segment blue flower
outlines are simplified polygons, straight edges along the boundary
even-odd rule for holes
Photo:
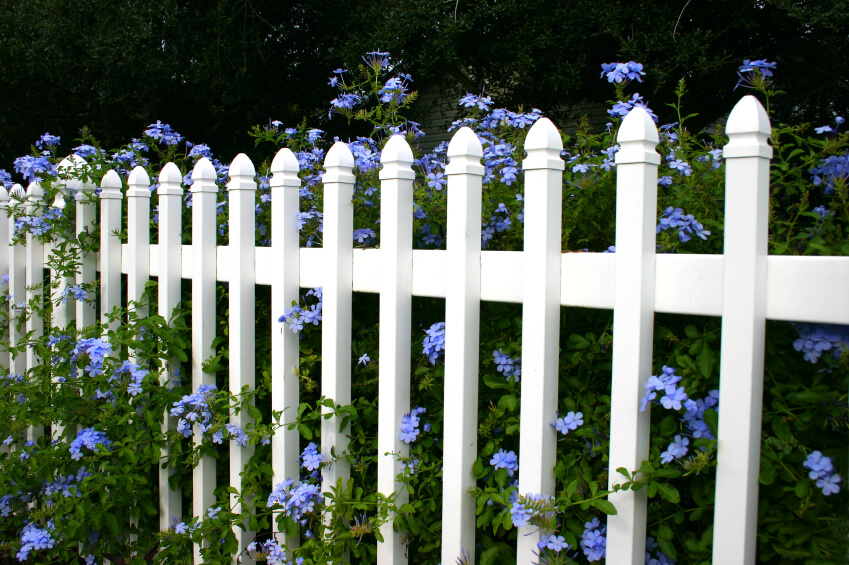
[[[445,345],[445,322],[439,322],[432,325],[426,332],[427,334],[422,343],[423,349],[423,354],[427,356],[431,364],[435,365],[439,359],[443,356]]]
[[[35,144],[37,148],[44,149],[51,149],[60,145],[60,137],[45,133],[41,137]]]
[[[106,436],[104,432],[95,430],[94,428],[84,428],[78,432],[77,437],[72,442],[69,450],[73,459],[78,461],[83,457],[82,448],[85,448],[96,453],[98,444],[102,445],[108,450],[112,443]]]
[[[582,535],[580,546],[589,562],[599,561],[606,556],[606,525],[600,525],[598,518],[593,518],[593,520],[584,524],[585,529]]]
[[[358,359],[358,364],[367,365],[370,361],[371,363],[371,359],[367,353],[365,353]]]
[[[490,464],[496,469],[502,468],[507,469],[509,476],[513,476],[516,471],[518,471],[518,459],[516,453],[512,451],[504,451],[503,449],[499,449],[499,451],[493,455]]]
[[[512,378],[514,382],[518,382],[521,375],[520,357],[512,358],[504,354],[501,349],[493,351],[494,360],[498,372],[501,372],[508,381]]]
[[[554,427],[560,433],[567,435],[571,431],[575,430],[584,423],[582,412],[569,411],[565,417],[560,417],[558,412],[558,417],[555,422],[550,422],[550,425]]]
[[[601,65],[602,69],[601,77],[607,77],[608,82],[613,83],[626,83],[632,80],[642,81],[641,77],[645,75],[642,64],[630,61],[627,63],[606,63]]]
[[[745,83],[748,85],[754,86],[755,81],[773,76],[772,69],[775,69],[777,65],[775,62],[770,62],[765,59],[757,60],[750,60],[746,59],[738,69],[738,74],[740,79],[734,89]]]
[[[172,129],[170,125],[164,124],[159,120],[155,123],[148,126],[144,133],[149,137],[157,141],[161,144],[169,145],[170,146],[178,144],[185,138]],[[144,150],[148,149],[145,146]]]
[[[420,421],[418,415],[425,412],[427,409],[420,407],[415,407],[413,410],[402,417],[399,439],[409,444],[415,441],[420,432],[418,428]]]
[[[669,463],[674,460],[679,459],[687,454],[688,451],[689,439],[676,434],[673,442],[669,444],[667,450],[661,454],[661,463]]]
[[[311,442],[304,450],[301,455],[302,465],[303,468],[309,471],[315,471],[319,468],[324,458],[324,456],[318,452],[318,449],[315,443]]]

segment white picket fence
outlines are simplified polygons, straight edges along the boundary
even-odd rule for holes
[[[159,244],[149,243],[150,180],[141,167],[128,177],[128,243],[120,243],[121,181],[113,171],[103,178],[100,197],[101,254],[86,257],[75,282],[91,282],[101,270],[101,311],[121,305],[120,274],[128,274],[129,300],[138,300],[149,277],[159,277],[159,313],[167,317],[180,298],[180,278],[192,280],[192,387],[215,380],[200,364],[213,353],[216,281],[230,283],[230,391],[255,385],[255,285],[271,285],[273,321],[299,296],[299,287],[323,287],[322,394],[343,405],[351,401],[351,292],[380,293],[380,340],[378,453],[408,453],[398,434],[402,416],[410,410],[411,296],[445,297],[446,337],[442,564],[453,564],[462,552],[475,552],[475,502],[467,490],[476,483],[471,471],[477,452],[479,315],[481,300],[523,304],[520,458],[520,492],[553,494],[556,432],[552,427],[558,396],[559,310],[561,306],[614,309],[613,370],[609,467],[635,469],[648,457],[650,417],[638,409],[652,366],[654,312],[722,316],[720,405],[713,564],[755,564],[765,319],[849,324],[849,293],[834,290],[849,288],[849,258],[767,256],[770,121],[757,99],[747,95],[734,108],[727,125],[724,255],[656,254],[658,132],[645,110],[635,108],[623,122],[618,135],[616,253],[561,253],[562,143],[554,124],[542,118],[531,129],[526,139],[524,252],[481,251],[482,146],[469,128],[460,129],[449,144],[447,250],[413,250],[413,154],[403,137],[391,138],[383,152],[381,173],[381,249],[352,249],[354,160],[346,144],[337,141],[325,159],[323,248],[298,248],[298,160],[285,148],[272,161],[272,247],[255,247],[255,169],[246,155],[236,156],[229,170],[229,246],[216,247],[216,173],[210,161],[201,158],[193,170],[192,245],[181,245],[182,177],[174,163],[165,166],[158,181]],[[619,513],[608,518],[607,564],[643,564],[647,502],[645,490],[610,496]],[[20,298],[39,277],[49,250],[28,235],[26,245],[7,246],[14,227],[0,213],[0,271],[10,275],[10,293]],[[272,410],[298,406],[298,336],[275,325],[272,332]],[[282,428],[272,439],[274,484],[298,475],[299,436]],[[193,472],[193,515],[203,516],[214,501],[215,462],[207,456]],[[385,525],[377,559],[381,565],[407,563],[402,539]],[[321,448],[326,460],[346,449],[346,433],[333,418],[322,422]],[[377,489],[385,494],[397,490],[400,464],[393,456],[379,456]],[[167,470],[161,472],[161,528],[168,528],[170,515],[183,516],[179,494],[167,489]],[[57,323],[92,324],[96,312],[89,304],[70,304],[57,310]],[[518,564],[531,564],[539,533],[528,527],[518,531]],[[231,447],[230,484],[237,488],[251,449]],[[341,461],[322,471],[325,486],[349,475],[349,467]],[[77,197],[79,231],[94,220],[95,210]],[[31,354],[14,361],[14,370],[21,373],[39,361]],[[31,210],[43,194],[35,183],[26,192]],[[242,548],[255,535],[237,530]],[[42,331],[35,317],[27,323],[27,331]],[[249,420],[245,411],[233,420],[244,427]],[[296,411],[286,410],[282,421],[290,423]],[[96,187],[79,182],[80,195]],[[11,326],[12,344],[22,338]],[[611,471],[610,484],[624,480]],[[9,202],[2,190],[0,207]]]

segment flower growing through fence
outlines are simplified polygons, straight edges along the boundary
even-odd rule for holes
[[[294,482],[290,477],[283,482],[279,483],[269,497],[266,506],[270,508],[282,508],[284,514],[295,522],[300,522],[305,515],[317,510],[316,504],[322,504],[323,496],[318,485],[303,483],[293,488]]]
[[[409,444],[415,442],[420,432],[418,428],[420,423],[419,414],[424,413],[427,409],[420,407],[415,407],[407,414],[402,417],[399,439]]]
[[[210,404],[214,399],[217,386],[213,384],[202,384],[195,393],[183,396],[182,400],[172,403],[171,416],[179,417],[177,431],[187,438],[193,436],[193,426],[198,425],[201,433],[207,432],[210,426],[212,415]]]
[[[423,354],[427,356],[431,364],[435,365],[440,358],[444,355],[445,341],[445,322],[439,322],[434,324],[424,332],[427,334],[422,343],[423,349]]]
[[[20,543],[20,548],[16,555],[19,561],[22,562],[27,560],[31,551],[35,551],[54,548],[55,542],[52,537],[51,532],[54,528],[52,524],[53,520],[49,520],[47,528],[40,528],[33,522],[26,524],[21,532]]]
[[[493,350],[493,356],[497,371],[502,373],[508,381],[512,378],[515,382],[519,382],[521,374],[521,370],[520,357],[512,358],[503,353],[501,349]]]
[[[583,419],[583,413],[579,412],[569,411],[565,417],[560,417],[559,412],[556,413],[558,417],[555,422],[550,422],[550,425],[556,429],[557,431],[565,436],[571,431],[574,431],[584,423]]]
[[[599,561],[605,557],[606,553],[606,525],[601,525],[597,517],[584,524],[585,529],[581,537],[580,546],[589,562]]]
[[[318,448],[314,442],[310,442],[308,446],[304,450],[301,455],[302,467],[303,468],[309,471],[315,471],[319,468],[323,460],[324,456],[318,452]]]
[[[506,451],[500,448],[493,456],[490,463],[496,470],[502,468],[506,469],[508,473],[508,476],[512,476],[519,470],[517,454],[513,451]]]
[[[799,333],[799,338],[793,342],[793,346],[796,351],[804,352],[804,359],[815,364],[825,352],[831,352],[831,357],[835,359],[839,358],[845,350],[849,349],[849,326],[826,324],[817,324],[801,323],[795,325]]]
[[[69,449],[71,454],[71,458],[77,461],[83,457],[82,448],[95,452],[99,451],[98,446],[102,446],[107,452],[112,443],[107,437],[105,433],[91,428],[84,428],[78,432],[77,436],[72,442]]]
[[[840,492],[840,485],[841,479],[840,475],[835,472],[831,458],[825,456],[819,451],[815,451],[809,454],[803,465],[809,472],[809,478],[815,481],[816,486],[820,488],[825,497]]]

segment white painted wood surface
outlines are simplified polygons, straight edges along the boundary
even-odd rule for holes
[[[161,251],[158,255],[158,314],[168,322],[181,298],[182,206],[183,190],[181,186],[182,175],[176,164],[168,162],[162,169],[159,176],[159,186],[157,190],[159,211],[158,234],[158,247]],[[159,491],[160,529],[169,529],[172,515],[182,522],[182,493],[180,489],[170,489],[169,478],[174,472],[174,467],[169,464],[165,469],[162,464],[169,460],[170,445],[166,445],[161,451],[162,459],[159,466]],[[172,387],[182,380],[176,373],[180,367],[178,359],[172,358],[165,365],[160,378],[160,386]],[[166,413],[162,423],[163,434],[177,429],[175,418]]]
[[[101,247],[99,263],[100,267],[101,315],[101,322],[107,324],[107,315],[112,313],[114,309],[122,307],[122,274],[121,270],[122,250],[122,242],[117,234],[121,232],[122,224],[122,214],[123,184],[120,177],[114,170],[110,170],[104,176],[101,182],[101,192],[99,197],[101,202]],[[114,320],[107,326],[113,330],[118,328],[120,324],[119,320]]]
[[[754,565],[755,560],[762,409],[766,309],[769,202],[769,163],[773,153],[768,141],[771,131],[768,115],[755,96],[746,96],[731,110],[726,129],[729,139],[723,154],[726,161],[723,310],[721,333],[719,412],[713,548],[713,564],[718,565],[730,563]]]
[[[563,146],[559,132],[550,120],[542,118],[531,127],[525,142],[527,156],[521,165],[525,172],[524,205],[523,287],[520,419],[521,423],[519,450],[519,493],[555,494],[554,468],[557,449],[557,431],[549,425],[555,419],[558,401],[560,310],[559,301],[562,210],[562,175],[565,165],[560,156]],[[519,529],[517,540],[517,563],[528,563],[534,560],[540,535],[539,528],[528,526]]]
[[[451,284],[446,287],[445,320],[445,383],[443,453],[442,563],[453,563],[464,551],[468,552],[472,563],[475,558],[475,501],[467,490],[476,484],[471,468],[477,456],[477,425],[480,301],[481,208],[483,167],[481,163],[483,152],[480,141],[470,128],[464,127],[457,132],[448,147],[447,184],[446,271],[451,274]]]
[[[299,166],[296,157],[289,148],[282,148],[276,155],[271,165],[272,177],[270,181],[271,203],[271,257],[262,261],[258,253],[264,249],[257,249],[257,276],[260,271],[260,263],[271,267],[271,353],[272,357],[271,402],[273,412],[282,412],[279,423],[288,424],[297,420],[297,408],[299,404],[299,335],[291,331],[285,323],[277,321],[283,312],[299,301],[299,232],[297,227],[300,181],[298,177]],[[273,472],[272,489],[289,477],[293,479],[299,476],[299,446],[300,436],[297,429],[277,428],[272,440],[272,466]],[[290,537],[286,540],[290,547],[296,546],[299,540]]]
[[[96,186],[88,181],[84,181],[79,184],[75,197],[76,211],[76,229],[78,236],[82,233],[93,234],[95,230],[97,218],[97,202],[94,196]],[[96,281],[97,258],[95,253],[84,253],[81,258],[82,264],[76,275],[76,284],[92,284]],[[88,327],[96,322],[96,310],[93,302],[75,301],[77,328]],[[82,159],[75,156],[75,166],[82,166]]]
[[[412,169],[413,152],[402,135],[394,135],[387,143],[382,152],[379,176],[381,182],[380,237],[380,274],[378,401],[378,492],[388,496],[395,492],[400,492],[395,504],[399,506],[409,500],[403,484],[396,481],[396,476],[402,472],[403,464],[396,458],[408,456],[408,445],[400,439],[400,425],[402,417],[410,411],[411,342],[413,206],[413,182],[416,175]],[[382,565],[401,565],[407,563],[406,546],[401,539],[402,532],[394,532],[391,521],[380,527],[385,543],[378,545],[378,562]]]
[[[216,380],[215,373],[204,373],[202,363],[215,353],[212,345],[216,331],[216,246],[217,224],[216,218],[217,176],[214,166],[207,158],[202,157],[193,168],[191,189],[192,197],[192,271],[195,275],[192,279],[192,388],[195,392],[203,384],[214,385]],[[216,486],[215,459],[206,454],[193,470],[193,515],[205,519],[208,510],[216,500],[213,492]],[[202,563],[199,545],[194,545],[194,560],[196,564]],[[193,439],[197,445],[202,442],[196,434]]]
[[[638,107],[622,121],[617,138],[621,148],[615,155],[617,169],[616,220],[611,410],[609,466],[609,482],[610,486],[623,480],[614,470],[623,467],[633,472],[649,456],[650,411],[639,412],[639,407],[645,384],[652,372],[653,318],[654,313],[657,204],[657,168],[661,160],[655,149],[659,139],[657,129],[647,111]],[[645,559],[645,540],[647,497],[645,489],[635,492],[630,490],[611,495],[610,500],[617,507],[618,515],[607,517],[608,532],[607,561],[611,563],[643,563]]]
[[[26,320],[25,327],[28,340],[38,340],[43,336],[44,322],[42,311],[45,291],[43,286],[44,276],[44,244],[29,231],[26,235],[25,264],[25,307],[29,315]],[[27,188],[25,209],[28,216],[42,216],[44,209],[44,192],[38,182],[31,182]],[[25,356],[27,372],[42,363],[41,359],[36,353],[34,347],[27,347]],[[34,441],[44,433],[43,426],[30,426],[27,430],[27,441]]]
[[[10,299],[8,303],[10,320],[9,337],[11,347],[18,347],[25,333],[23,325],[19,325],[22,315],[17,306],[26,302],[26,245],[25,241],[9,247],[9,285]],[[15,184],[10,191],[10,206],[23,207],[22,202],[26,201],[26,194],[21,184]],[[16,374],[23,375],[26,371],[26,354],[17,353],[12,356],[10,372]],[[10,243],[14,238],[16,233],[14,217],[8,224]]]
[[[141,318],[148,316],[149,307],[147,301],[142,299],[146,284],[149,280],[150,266],[150,254],[149,250],[150,242],[150,203],[151,197],[149,176],[143,167],[137,165],[129,175],[127,196],[128,202],[128,219],[127,228],[128,238],[129,264],[127,282],[127,298],[130,303],[136,302],[140,303],[129,308]]]
[[[255,268],[254,264],[255,234],[255,202],[257,188],[254,165],[246,154],[238,154],[231,163],[229,171],[230,180],[227,185],[229,205],[229,247],[239,251],[231,254],[231,261],[228,266],[232,273],[229,288],[229,381],[230,393],[241,399],[245,393],[252,393],[255,387]],[[254,452],[252,444],[241,447],[230,440],[230,486],[243,493],[244,489],[241,475]],[[246,530],[233,529],[241,550],[254,540],[256,533],[251,530],[246,518],[243,523]],[[246,408],[236,413],[231,413],[230,423],[244,430],[253,422]],[[231,507],[234,513],[241,513],[242,506],[235,494],[231,494]],[[255,404],[252,398],[248,404]]]
[[[345,143],[336,141],[325,157],[323,228],[323,255],[324,261],[322,327],[322,395],[343,406],[351,403],[351,351],[353,210],[352,201],[355,178],[352,172],[354,161],[352,153]],[[339,480],[347,481],[350,475],[350,465],[342,456],[348,445],[347,436],[349,425],[340,431],[340,420],[335,416],[321,421],[321,451],[325,462],[333,462],[328,466],[322,468],[322,487],[325,492]]]

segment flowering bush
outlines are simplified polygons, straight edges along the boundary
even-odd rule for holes
[[[157,121],[124,147],[107,151],[85,129],[75,149],[76,167],[60,165],[61,139],[46,133],[13,167],[25,182],[38,181],[46,196],[33,214],[10,174],[0,170],[0,180],[10,192],[16,241],[28,234],[52,244],[48,266],[58,273],[30,300],[6,294],[14,313],[45,318],[43,337],[29,335],[8,349],[14,357],[32,350],[44,363],[1,380],[0,433],[7,450],[0,456],[0,513],[4,517],[2,547],[24,560],[190,563],[191,545],[201,543],[204,562],[229,564],[239,551],[234,532],[246,519],[259,535],[242,554],[271,563],[374,563],[381,525],[391,522],[406,544],[410,563],[433,565],[440,562],[442,444],[444,405],[445,318],[443,301],[418,297],[413,304],[412,410],[397,422],[397,437],[410,447],[397,476],[409,495],[402,504],[396,493],[375,493],[377,449],[378,302],[375,296],[355,295],[352,358],[353,401],[346,406],[320,396],[322,288],[305,291],[301,302],[271,316],[268,288],[257,287],[257,389],[230,395],[224,377],[193,389],[185,308],[179,306],[171,319],[139,315],[137,305],[110,313],[107,323],[81,329],[55,326],[54,311],[69,301],[91,301],[97,284],[64,284],[87,254],[98,251],[98,222],[75,238],[76,208],[65,203],[82,182],[98,184],[109,169],[126,177],[134,166],[145,166],[156,188],[163,163],[175,162],[191,187],[193,164],[209,158],[222,186],[229,170],[205,144],[192,144],[170,126]],[[555,493],[523,493],[518,491],[521,378],[521,305],[481,304],[478,452],[474,467],[479,563],[514,561],[517,527],[539,528],[538,563],[600,562],[606,555],[606,516],[617,511],[607,499],[609,477],[620,478],[617,488],[646,489],[649,501],[646,564],[710,561],[718,415],[719,319],[656,315],[655,374],[648,379],[640,410],[653,406],[649,459],[638,469],[608,469],[612,313],[579,309],[562,309],[558,411],[548,416],[558,438]],[[769,322],[766,358],[757,555],[762,562],[832,563],[847,554],[846,472],[849,370],[849,330],[845,327]],[[412,81],[385,52],[372,52],[358,70],[337,69],[328,81],[335,92],[328,115],[370,128],[370,134],[348,142],[355,159],[354,244],[361,247],[380,246],[379,154],[391,134],[403,134],[415,146],[414,239],[417,248],[442,249],[446,235],[446,143],[422,151],[423,130],[403,115],[416,98]],[[849,136],[839,117],[811,133],[809,125],[777,125],[773,132],[770,253],[804,255],[849,254]],[[678,86],[677,122],[660,125],[657,248],[659,253],[722,253],[725,136],[720,124],[710,133],[689,132],[683,108],[684,81]],[[616,89],[605,129],[594,133],[584,118],[564,140],[563,250],[614,252],[616,132],[626,112],[649,103],[629,88],[646,77],[642,64],[603,63],[601,76]],[[459,102],[467,113],[450,128],[471,127],[484,145],[482,249],[522,250],[524,213],[523,141],[543,112],[495,108],[491,95],[466,94]],[[299,333],[301,400],[293,424],[302,438],[299,474],[271,487],[270,440],[281,421],[269,402],[271,364],[269,330]],[[276,121],[252,131],[259,149],[288,146],[298,158],[302,183],[298,221],[303,246],[321,246],[323,229],[322,165],[326,152],[325,132],[304,122],[293,128]],[[167,466],[172,488],[191,489],[191,471],[205,455],[226,462],[230,450],[250,445],[256,450],[243,471],[242,492],[220,485],[215,503],[199,516],[173,516],[170,529],[160,530],[156,510],[158,467]],[[774,62],[744,61],[735,88],[752,88],[769,105]],[[320,422],[333,413],[349,426],[350,446],[326,459],[320,452]],[[271,196],[267,163],[257,176],[256,244],[268,246]],[[220,334],[203,369],[225,375],[230,358],[224,333],[227,289],[219,285]],[[351,480],[322,485],[320,470],[343,458],[351,465]],[[218,191],[219,246],[227,244],[227,191]],[[255,423],[243,428],[229,422],[231,414],[246,410]],[[191,225],[192,196],[185,195],[184,225]],[[80,191],[84,205],[95,205],[89,192]],[[300,544],[283,543],[283,532]]]

